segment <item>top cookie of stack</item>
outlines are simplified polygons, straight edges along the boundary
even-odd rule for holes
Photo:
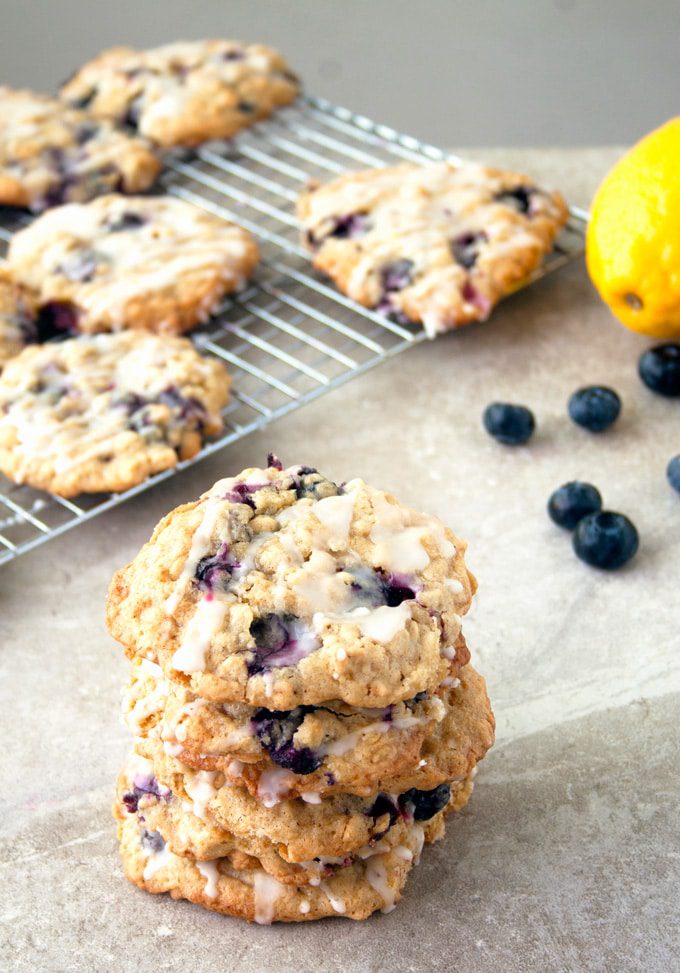
[[[286,709],[338,699],[354,707],[386,707],[437,687],[456,657],[462,615],[468,610],[475,584],[463,561],[464,544],[438,520],[399,505],[393,497],[356,479],[340,487],[305,466],[283,470],[271,465],[267,470],[249,469],[238,477],[219,481],[200,500],[178,507],[163,520],[135,560],[115,576],[109,596],[109,625],[130,656],[139,655],[159,663],[168,677],[209,700]]]

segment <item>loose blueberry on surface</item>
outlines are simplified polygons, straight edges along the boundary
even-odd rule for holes
[[[143,848],[152,853],[160,853],[165,847],[166,843],[159,831],[149,831],[145,829],[142,832],[140,842]]]
[[[453,239],[450,244],[450,248],[453,256],[457,263],[466,269],[472,268],[475,264],[478,258],[480,245],[488,240],[486,232],[467,232]]]
[[[448,805],[451,794],[449,783],[444,783],[430,791],[419,790],[414,788],[407,791],[399,796],[399,806],[405,810],[411,806],[414,820],[419,821],[428,820]]]
[[[667,478],[669,483],[673,489],[680,493],[680,454],[670,460],[666,472]]]
[[[578,557],[590,565],[605,570],[613,570],[622,566],[634,556],[639,546],[639,535],[634,525],[625,515],[608,511],[600,511],[588,515],[579,521],[574,532],[572,540],[573,548]]]
[[[580,520],[588,515],[602,509],[602,499],[598,490],[591,484],[579,481],[571,481],[561,486],[552,493],[548,503],[548,512],[551,519],[559,526],[569,530],[574,529]]]
[[[680,397],[680,343],[667,342],[647,350],[639,359],[639,375],[646,386],[654,392],[666,397]]]
[[[229,545],[225,541],[215,554],[201,558],[196,566],[195,579],[197,586],[203,590],[212,592],[217,591],[223,592],[228,590],[234,569],[239,566],[230,553]]]
[[[313,707],[300,706],[290,711],[271,711],[263,707],[256,711],[251,721],[252,726],[259,740],[271,758],[276,764],[297,774],[306,775],[313,773],[323,763],[323,757],[307,747],[296,748],[293,743],[293,738],[303,721],[307,712],[313,711]]]
[[[529,440],[535,429],[535,421],[532,412],[525,406],[506,403],[491,403],[483,412],[483,425],[487,432],[497,441],[507,445],[520,445],[525,443]]]
[[[401,290],[409,285],[412,281],[412,271],[415,263],[409,259],[401,259],[383,267],[381,273],[383,290],[386,292],[392,292]]]
[[[610,427],[617,419],[621,410],[621,400],[617,393],[611,388],[600,386],[589,386],[580,389],[573,393],[568,402],[568,413],[573,422],[592,432],[600,432]]]
[[[537,192],[533,187],[519,186],[514,189],[502,191],[495,196],[495,200],[514,209],[518,212],[525,214],[529,212],[531,201],[531,197]]]

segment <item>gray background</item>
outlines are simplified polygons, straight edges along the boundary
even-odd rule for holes
[[[337,0],[62,0],[0,0],[0,81],[51,90],[83,60],[115,42],[145,47],[178,39],[223,36],[269,42],[281,48],[305,80],[307,89],[434,143],[449,146],[627,144],[678,112],[680,85],[678,41],[680,16],[677,0]]]

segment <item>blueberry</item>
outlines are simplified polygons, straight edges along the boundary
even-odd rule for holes
[[[666,473],[669,484],[671,485],[673,489],[680,493],[680,454],[671,459],[667,467]]]
[[[610,570],[619,568],[633,557],[638,550],[639,538],[636,528],[626,516],[618,513],[606,511],[599,511],[588,515],[579,521],[573,535],[573,548],[578,557],[590,565],[601,569]]]
[[[276,469],[282,472],[283,468],[283,464],[276,454],[271,452],[267,454],[267,467]]]
[[[296,748],[293,743],[293,737],[304,720],[306,713],[312,711],[313,707],[302,706],[290,711],[271,711],[265,708],[257,709],[251,720],[251,724],[259,740],[273,761],[280,766],[297,774],[306,775],[313,773],[323,763],[323,758],[308,747]]]
[[[402,290],[412,282],[412,271],[415,263],[409,259],[402,259],[383,266],[381,273],[382,279],[382,287],[385,292],[390,292]]]
[[[125,211],[117,218],[106,226],[109,232],[117,232],[139,228],[146,223],[146,219],[141,215],[131,211]]]
[[[274,667],[284,667],[293,665],[319,647],[319,642],[314,632],[300,619],[292,615],[279,615],[271,613],[254,620],[251,624],[250,633],[255,642],[253,657],[247,665],[249,675],[256,675]]]
[[[467,232],[453,239],[450,244],[450,248],[453,256],[457,263],[466,269],[472,268],[476,262],[478,257],[480,245],[488,240],[488,238],[485,232]]]
[[[358,213],[355,213],[335,218],[333,229],[328,234],[328,236],[340,239],[351,239],[364,234],[368,231],[370,224],[369,218],[364,214]]]
[[[619,416],[621,409],[621,400],[617,393],[611,388],[600,386],[589,386],[580,389],[573,393],[568,402],[568,413],[573,422],[592,432],[601,432],[613,424]]]
[[[535,422],[532,412],[524,406],[505,403],[493,403],[485,408],[483,415],[483,423],[486,430],[491,436],[501,443],[509,445],[518,445],[526,443],[534,432]]]
[[[164,849],[166,843],[159,831],[148,831],[146,829],[142,831],[140,842],[143,848],[144,848],[152,853],[159,853]]]
[[[195,579],[198,587],[205,591],[227,591],[234,569],[239,566],[230,553],[229,546],[225,541],[215,554],[201,558],[196,566]]]
[[[64,338],[77,334],[77,309],[69,303],[52,301],[45,304],[40,308],[35,323],[35,331],[37,340],[41,342],[56,338]]]
[[[658,394],[668,397],[680,397],[680,344],[669,342],[650,348],[639,359],[639,374],[642,380],[647,387]]]
[[[399,807],[404,808],[411,806],[413,819],[417,821],[423,821],[428,820],[448,805],[451,794],[449,783],[444,783],[433,789],[428,791],[419,790],[414,788],[407,791],[399,796]]]
[[[100,130],[98,125],[94,122],[89,121],[81,124],[75,129],[74,136],[78,145],[82,145],[86,143],[96,136]]]
[[[495,200],[500,203],[514,209],[518,212],[525,214],[529,212],[532,197],[536,191],[533,187],[519,186],[514,189],[502,191],[495,195]]]
[[[390,828],[399,818],[399,808],[392,799],[387,794],[379,793],[370,809],[366,813],[373,818],[378,819],[387,813],[389,816],[389,824]]]
[[[132,790],[123,794],[122,801],[130,815],[137,812],[139,800],[145,795],[151,795],[161,799],[169,799],[171,795],[169,789],[160,784],[154,776],[137,774],[134,778]]]
[[[297,471],[295,483],[296,495],[299,498],[311,498],[316,500],[325,498],[329,496],[336,495],[340,492],[336,484],[326,478],[315,469],[308,467],[300,467]]]
[[[256,109],[256,105],[252,102],[244,100],[240,100],[237,104],[237,110],[242,113],[247,114],[253,113]]]
[[[228,500],[233,503],[239,503],[249,505],[254,511],[255,507],[255,503],[252,499],[251,495],[269,485],[268,483],[256,484],[249,484],[242,482],[236,482],[229,492],[224,495],[224,499]]]
[[[415,599],[415,592],[405,584],[403,579],[367,568],[357,567],[347,568],[347,573],[351,574],[353,580],[350,584],[350,588],[356,601],[361,605],[376,607],[387,605],[392,608],[400,605],[403,601]]]
[[[550,518],[559,526],[572,531],[581,519],[589,514],[599,511],[602,507],[602,499],[600,493],[593,485],[579,481],[571,481],[556,489],[551,496],[548,503],[548,511]]]

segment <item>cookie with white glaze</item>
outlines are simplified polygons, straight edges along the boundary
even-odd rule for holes
[[[393,496],[356,479],[339,487],[310,468],[294,467],[284,471],[278,463],[266,469],[252,469],[218,482],[197,501],[179,507],[164,518],[133,562],[115,574],[109,591],[107,612],[110,631],[131,658],[137,654],[159,664],[169,679],[182,682],[192,693],[217,702],[241,702],[278,711],[337,699],[354,707],[382,708],[436,688],[455,664],[461,617],[469,607],[475,583],[464,564],[465,545],[436,518],[404,507]]]
[[[283,712],[249,708],[252,715],[234,721],[232,707],[194,699],[175,710],[169,718],[161,718],[153,728],[140,726],[139,717],[148,720],[163,691],[159,680],[146,695],[138,696],[132,710],[127,703],[128,721],[151,739],[162,740],[184,766],[222,775],[228,783],[243,786],[265,803],[284,798],[345,793],[367,796],[378,790],[398,793],[411,788],[430,790],[448,780],[465,777],[493,742],[494,724],[483,680],[469,665],[460,670],[460,679],[449,679],[429,698],[411,700],[377,711],[353,711],[346,705],[335,703]],[[217,735],[205,732],[212,724]]]
[[[62,87],[61,97],[71,105],[87,109],[94,117],[107,119],[131,128],[161,146],[194,146],[211,139],[227,139],[295,99],[299,91],[299,83],[280,54],[270,47],[230,40],[207,40],[175,43],[143,51],[122,47],[106,50],[85,65]]]
[[[174,899],[186,899],[211,910],[265,924],[278,921],[295,922],[340,915],[354,919],[364,919],[376,911],[390,912],[400,898],[409,872],[419,858],[426,836],[426,828],[414,822],[397,847],[383,849],[380,842],[366,852],[366,857],[356,861],[315,885],[296,886],[282,883],[259,867],[235,869],[228,858],[202,862],[186,855],[180,856],[173,853],[158,832],[149,832],[131,816],[119,823],[118,831],[124,872],[129,881],[152,893],[169,892]],[[435,840],[443,834],[443,824],[433,836]]]
[[[205,783],[198,782],[192,792],[193,800],[179,799],[153,776],[153,764],[133,752],[119,778],[114,814],[117,821],[124,822],[132,815],[145,831],[158,833],[172,853],[205,861],[221,858],[229,860],[230,866],[239,869],[260,868],[284,884],[297,886],[316,885],[369,854],[379,842],[383,850],[392,849],[403,843],[416,820],[408,811],[412,804],[404,804],[405,813],[393,813],[384,830],[362,846],[347,851],[341,855],[319,855],[301,862],[290,862],[283,858],[274,842],[261,832],[234,834],[216,824],[207,810],[205,799],[210,790]],[[453,809],[452,798],[446,805],[445,796],[437,802],[431,802],[426,817],[419,818],[417,823],[424,825],[433,836],[439,832],[444,814]],[[458,795],[457,808],[466,797],[462,789]]]
[[[73,334],[138,329],[171,334],[183,333],[208,319],[225,295],[243,287],[258,262],[260,252],[248,232],[184,201],[170,197],[130,197],[112,193],[85,204],[71,204],[50,210],[12,238],[7,257],[17,284],[29,294],[44,318],[53,317],[55,330]]]
[[[439,162],[421,166],[409,163],[348,174],[301,194],[298,209],[306,244],[312,253],[314,266],[331,277],[341,291],[359,303],[400,320],[422,324],[430,337],[473,321],[486,319],[498,301],[518,287],[537,268],[569,215],[561,195],[542,190],[524,175],[466,163]]]
[[[7,364],[0,378],[0,470],[12,480],[69,497],[82,492],[121,491],[198,453],[206,436],[216,435],[222,428],[221,409],[228,400],[230,379],[221,361],[201,356],[186,338],[160,337],[138,331],[87,336],[27,347]]]
[[[109,122],[92,118],[86,112],[72,109],[55,99],[28,91],[0,86],[0,205],[29,208],[35,212],[66,202],[82,202],[113,191],[136,193],[147,189],[155,182],[162,164],[147,142],[117,129]]]
[[[8,269],[0,264],[0,373],[8,361],[19,353],[26,343],[25,317],[18,301],[15,287]]]
[[[135,760],[144,759],[150,769],[145,776],[153,782],[143,789],[160,793],[157,812],[166,816],[154,819],[170,833],[177,813],[190,811],[214,829],[210,839],[193,837],[194,847],[202,846],[204,855],[225,839],[215,837],[226,832],[242,847],[264,860],[264,851],[270,842],[285,862],[298,865],[322,857],[344,858],[383,836],[399,819],[427,822],[441,811],[455,811],[464,806],[470,795],[475,771],[427,791],[412,789],[401,794],[376,792],[366,797],[340,793],[323,798],[317,793],[304,794],[299,798],[290,798],[278,792],[272,780],[270,792],[260,800],[243,787],[229,783],[220,772],[198,771],[180,762],[172,747],[156,740],[138,739],[134,747]]]

